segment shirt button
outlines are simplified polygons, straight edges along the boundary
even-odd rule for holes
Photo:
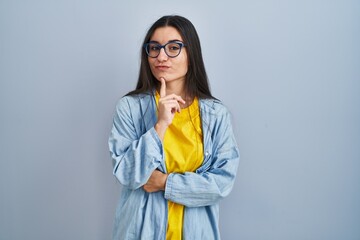
[[[205,156],[208,156],[209,154],[209,152],[207,150],[205,153]]]

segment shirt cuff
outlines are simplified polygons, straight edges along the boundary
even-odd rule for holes
[[[165,189],[164,198],[168,200],[172,199],[171,198],[172,187],[174,174],[172,173],[170,173],[167,178],[166,185],[165,184]]]

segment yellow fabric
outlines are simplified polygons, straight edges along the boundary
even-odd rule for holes
[[[176,113],[171,125],[168,128],[165,134],[163,142],[165,154],[165,162],[167,170],[167,173],[178,173],[193,172],[200,167],[203,161],[203,144],[199,103],[197,98],[195,98],[192,104],[188,107],[181,110],[181,113]],[[182,240],[182,231],[184,211],[184,206],[170,201],[168,201],[168,222],[166,238],[168,240]],[[160,94],[156,93],[156,103],[158,103],[159,95]]]

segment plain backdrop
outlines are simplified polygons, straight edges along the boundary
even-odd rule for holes
[[[0,0],[0,240],[61,240],[68,239],[105,240],[111,238],[115,209],[120,192],[120,185],[113,176],[107,143],[116,101],[127,92],[134,89],[138,73],[141,43],[149,26],[164,14],[180,14],[191,20],[198,30],[202,45],[204,58],[213,94],[224,102],[232,114],[236,137],[241,151],[241,161],[235,185],[231,194],[221,202],[220,217],[222,238],[226,240],[360,240],[360,0],[314,0],[190,1],[48,0]]]

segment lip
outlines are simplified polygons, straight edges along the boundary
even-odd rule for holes
[[[156,68],[156,69],[164,71],[169,69],[171,67],[163,65],[159,65],[154,67]]]

